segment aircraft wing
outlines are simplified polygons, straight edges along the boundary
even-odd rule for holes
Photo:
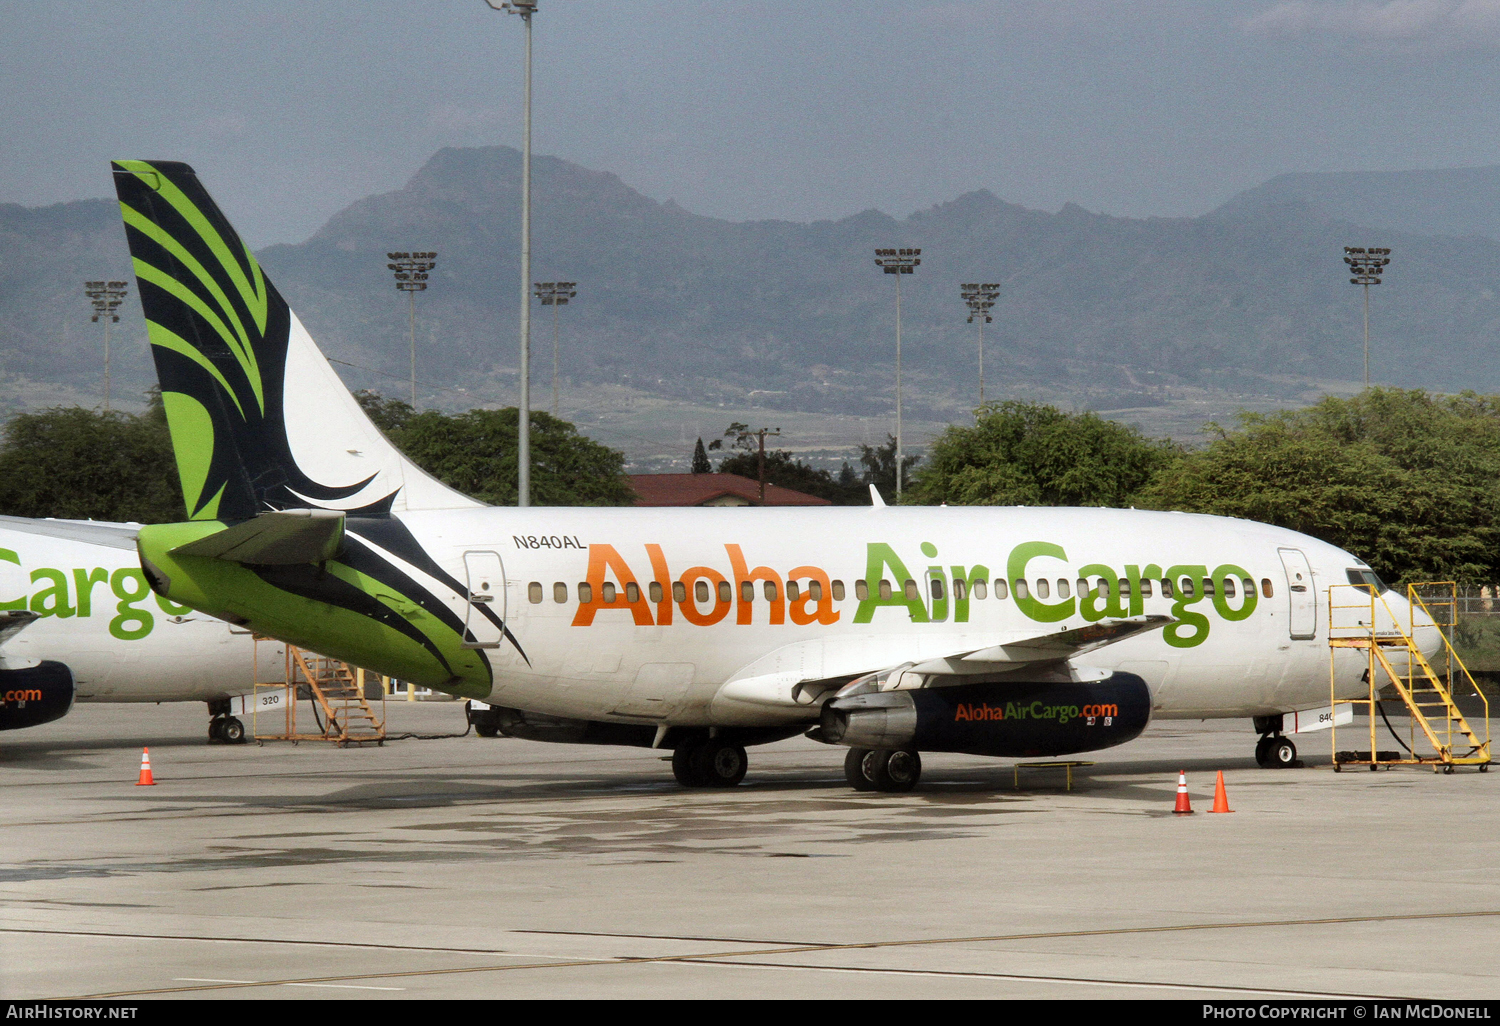
[[[19,632],[39,617],[38,613],[22,610],[0,612],[0,646],[2,646]]]
[[[316,509],[267,512],[171,550],[176,554],[209,557],[250,565],[285,565],[322,562],[336,556],[342,547],[344,536],[344,515],[341,511]]]
[[[861,677],[882,677],[896,672],[957,678],[947,682],[959,685],[977,674],[1001,674],[1028,666],[1039,672],[1062,671],[1063,678],[1072,659],[1177,621],[1161,614],[1103,620],[1082,627],[1006,640],[997,644],[972,646],[948,653],[930,655],[913,649],[911,640],[893,636],[874,644],[866,638],[812,660],[791,645],[744,668],[720,688],[711,705],[717,715],[731,708],[759,707],[771,717],[784,722],[791,713],[814,719],[822,701]]]

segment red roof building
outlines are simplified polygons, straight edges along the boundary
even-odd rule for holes
[[[739,475],[725,473],[677,474],[630,475],[629,481],[639,497],[634,505],[645,507],[780,506],[832,506],[829,500],[768,483],[765,487],[765,502],[759,500],[759,482]]]

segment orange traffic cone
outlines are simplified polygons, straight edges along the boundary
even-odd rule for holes
[[[154,780],[149,758],[149,748],[143,748],[143,752],[137,786],[154,786]]]
[[[1228,807],[1227,796],[1222,771],[1218,771],[1216,789],[1211,813],[1229,813],[1233,811]]]
[[[1185,771],[1180,771],[1174,814],[1192,814],[1192,810],[1186,784]]]

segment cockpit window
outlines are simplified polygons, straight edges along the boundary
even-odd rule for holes
[[[1375,594],[1384,594],[1390,590],[1374,571],[1366,568],[1348,568],[1345,573],[1350,584],[1371,587]]]

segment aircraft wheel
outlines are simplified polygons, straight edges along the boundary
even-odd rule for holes
[[[492,724],[482,724],[475,722],[474,728],[477,735],[487,738],[495,738],[499,736],[499,731],[498,727]]]
[[[208,738],[211,743],[214,742],[222,741],[220,730],[223,721],[217,717],[210,720],[208,727]]]
[[[221,721],[220,734],[223,741],[232,744],[244,744],[246,731],[243,722],[235,717],[228,717]]]
[[[897,749],[878,752],[875,760],[873,778],[876,789],[885,792],[903,792],[912,790],[920,778],[921,772],[921,763],[919,754],[915,750]]]
[[[694,757],[700,745],[700,741],[688,740],[678,745],[673,751],[672,764],[674,776],[678,783],[684,787],[694,788],[706,786],[706,782],[699,777],[694,765]]]
[[[873,758],[877,753],[869,749],[853,747],[849,749],[845,759],[844,768],[847,781],[856,791],[868,792],[874,790],[876,785],[870,771],[873,767]]]
[[[1268,755],[1272,766],[1276,768],[1293,768],[1297,762],[1297,750],[1292,741],[1284,737],[1276,737],[1268,748]]]
[[[693,770],[703,786],[725,788],[737,786],[743,779],[748,767],[748,759],[744,748],[722,739],[714,738],[706,741],[698,746],[692,757]]]
[[[1255,750],[1255,758],[1258,765],[1262,768],[1274,768],[1270,755],[1270,750],[1275,738],[1271,735],[1265,735],[1258,740]]]

